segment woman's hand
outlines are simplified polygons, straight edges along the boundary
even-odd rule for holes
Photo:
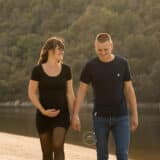
[[[53,117],[59,116],[58,115],[60,112],[59,108],[58,110],[54,109],[47,109],[45,111],[44,109],[41,113],[45,116],[50,117],[52,118]]]
[[[80,131],[81,127],[81,125],[80,120],[78,115],[73,115],[71,119],[71,123],[72,127],[73,130]]]

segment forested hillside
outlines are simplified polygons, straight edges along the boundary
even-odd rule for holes
[[[65,63],[69,64],[72,68],[74,79],[74,86],[77,87],[80,72],[84,64],[87,60],[95,55],[93,43],[96,34],[100,32],[109,32],[112,36],[114,44],[114,54],[125,56],[129,61],[132,73],[138,101],[149,102],[158,102],[160,99],[160,31],[160,0],[0,0],[0,68],[1,72],[0,79],[0,101],[21,100],[27,100],[27,86],[31,70],[36,63],[43,43],[49,36],[60,36],[64,37],[66,46],[65,53]],[[87,100],[91,100],[90,91]]]

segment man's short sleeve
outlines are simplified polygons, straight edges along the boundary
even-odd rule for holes
[[[29,79],[36,81],[40,81],[39,67],[37,66],[35,66],[32,71],[31,76],[31,78]]]
[[[125,62],[125,66],[124,79],[122,80],[126,81],[130,81],[131,80],[131,76],[128,62],[126,60]]]
[[[88,84],[91,82],[91,74],[89,66],[89,64],[87,63],[82,70],[80,77],[80,81]]]

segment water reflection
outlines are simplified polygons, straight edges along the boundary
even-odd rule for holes
[[[156,160],[160,159],[160,153],[159,155],[160,149],[160,117],[159,119],[160,112],[159,107],[147,107],[142,105],[142,106],[139,110],[139,127],[137,131],[133,134],[132,133],[131,138],[130,152],[129,154],[131,158],[138,160]],[[0,109],[0,131],[1,131],[18,134],[37,137],[37,133],[35,127],[35,111],[34,107],[16,107],[10,106],[12,107],[1,106]],[[70,130],[67,136],[67,142],[79,145],[87,146],[88,147],[95,148],[95,141],[94,134],[92,130],[91,113],[91,109],[89,108],[84,108],[81,113],[80,115],[82,124],[82,130],[81,132],[77,132]],[[110,147],[110,152],[114,154],[114,145],[112,137],[111,136]]]

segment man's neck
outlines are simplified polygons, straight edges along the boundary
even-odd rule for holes
[[[105,62],[110,62],[114,60],[115,56],[114,54],[110,54],[108,55],[103,58],[100,58],[99,56],[100,61]]]

